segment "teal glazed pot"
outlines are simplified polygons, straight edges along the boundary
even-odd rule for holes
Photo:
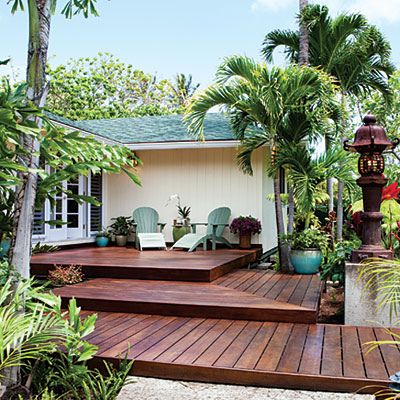
[[[0,243],[0,259],[1,259],[5,256],[6,256],[10,248],[11,243],[11,239],[7,238],[8,239],[3,239]]]
[[[109,242],[109,238],[107,237],[97,237],[96,239],[96,243],[98,247],[105,247],[107,246]]]
[[[322,251],[315,249],[310,249],[308,250],[292,250],[290,254],[290,259],[296,273],[301,274],[313,274],[317,273],[322,262]]]

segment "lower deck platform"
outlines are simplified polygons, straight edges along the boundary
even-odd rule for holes
[[[387,385],[388,376],[400,369],[400,352],[397,346],[385,346],[368,353],[364,343],[375,340],[393,340],[392,336],[382,328],[375,328],[314,324],[301,324],[219,319],[193,318],[140,314],[98,312],[97,328],[88,340],[100,348],[95,361],[98,365],[103,359],[116,363],[125,355],[134,360],[133,375],[195,381],[315,390],[374,393],[378,390],[377,385]]]
[[[31,274],[38,276],[47,276],[49,270],[56,265],[68,265],[73,264],[82,266],[83,273],[89,278],[114,278],[182,281],[210,282],[235,269],[245,267],[250,263],[255,262],[262,252],[261,247],[248,250],[230,249],[221,249],[214,251],[206,251],[200,250],[189,253],[185,251],[175,250],[164,251],[154,250],[139,251],[133,248],[119,247],[86,247],[33,255],[31,259]]]

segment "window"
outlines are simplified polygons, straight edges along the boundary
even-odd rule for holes
[[[97,206],[90,204],[90,232],[96,232],[102,229],[103,222],[102,217],[103,205]],[[102,173],[90,176],[90,181],[89,190],[90,196],[95,197],[98,201],[102,202],[103,198],[103,194],[102,185],[103,178]]]

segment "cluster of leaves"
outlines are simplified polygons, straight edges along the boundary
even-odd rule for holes
[[[199,85],[193,85],[191,75],[177,74],[174,81],[164,79],[158,80],[156,76],[144,72],[124,63],[114,56],[108,53],[99,53],[96,57],[88,58],[71,59],[66,65],[60,65],[47,71],[50,79],[50,88],[46,108],[52,112],[73,120],[84,120],[114,118],[135,117],[149,115],[161,115],[182,112],[187,100],[195,91]]]
[[[187,206],[180,206],[179,203],[177,207],[178,211],[178,215],[183,219],[188,219],[191,211],[191,207]]]
[[[104,368],[106,373],[102,374],[97,370],[91,370],[86,364],[97,353],[97,347],[89,343],[84,338],[95,330],[96,315],[91,315],[82,320],[75,300],[71,300],[67,312],[62,311],[60,298],[44,291],[42,287],[36,287],[32,281],[19,282],[15,289],[9,280],[0,290],[0,337],[0,378],[4,378],[5,369],[15,366],[22,366],[24,377],[28,383],[24,390],[34,398],[52,400],[114,400],[123,386],[128,383],[127,376],[132,367],[132,363],[125,360],[121,363],[119,370],[115,370],[111,365],[105,363]],[[3,397],[11,400],[16,392],[21,392],[21,387],[10,387]]]
[[[298,232],[296,232],[285,236],[285,240],[289,242],[292,250],[303,250],[316,249],[320,250],[325,254],[327,253],[329,245],[329,237],[324,233],[320,230],[315,228],[308,228]]]
[[[235,234],[239,233],[240,235],[253,234],[257,234],[261,233],[261,222],[257,218],[250,216],[240,216],[233,219],[230,225],[231,232]]]
[[[78,195],[66,189],[64,182],[76,178],[80,175],[96,174],[102,171],[109,173],[125,172],[134,183],[141,184],[134,172],[140,161],[131,150],[125,147],[111,146],[100,142],[91,136],[83,136],[80,132],[64,130],[56,126],[43,115],[40,110],[25,101],[25,85],[20,85],[14,90],[8,85],[0,94],[0,188],[11,196],[12,190],[6,190],[20,183],[20,177],[15,173],[38,173],[40,177],[37,190],[36,204],[40,210],[47,198],[53,204],[55,195],[66,194],[80,203],[86,201],[98,206],[98,202],[94,198],[83,195]],[[40,142],[40,158],[41,162],[34,171],[28,169],[22,162],[22,157],[27,151],[21,142],[21,133],[36,137]],[[44,126],[40,130],[36,122],[39,117]],[[12,211],[12,206],[7,208]]]
[[[133,224],[134,222],[132,218],[133,217],[118,216],[120,217],[112,218],[113,222],[114,221],[109,227],[109,232],[114,235],[119,236],[119,235],[124,236],[128,236],[133,229]]]
[[[48,278],[51,283],[56,286],[60,286],[74,284],[81,282],[85,279],[85,277],[82,271],[82,266],[72,264],[67,266],[63,266],[55,265],[54,269],[50,270],[48,274]]]
[[[344,282],[345,263],[349,260],[352,250],[359,247],[361,241],[357,239],[353,241],[345,241],[337,243],[334,249],[328,252],[326,259],[322,265],[321,278],[322,280],[326,280],[330,279],[334,282]]]
[[[49,253],[57,251],[60,249],[58,246],[54,245],[42,244],[41,242],[37,242],[33,247],[31,253],[33,254],[31,255],[42,253]]]

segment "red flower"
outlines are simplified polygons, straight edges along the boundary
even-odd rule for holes
[[[388,186],[384,188],[383,188],[381,201],[393,199],[398,199],[399,197],[400,191],[400,187],[398,187],[398,183],[396,181]]]

